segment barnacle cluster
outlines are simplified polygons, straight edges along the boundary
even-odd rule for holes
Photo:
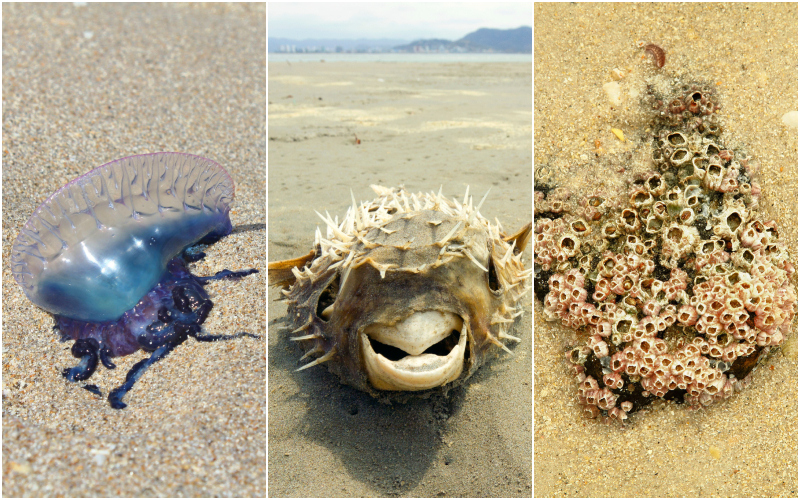
[[[729,397],[749,384],[751,371],[761,357],[785,340],[796,313],[797,296],[791,281],[795,271],[773,221],[765,222],[757,217],[760,189],[755,177],[756,165],[750,157],[721,144],[721,126],[716,113],[719,107],[711,88],[685,85],[670,99],[650,98],[656,114],[652,129],[652,170],[633,179],[622,202],[614,202],[608,193],[597,192],[578,198],[565,189],[537,185],[535,198],[534,251],[535,289],[546,319],[578,330],[583,343],[565,353],[579,388],[579,400],[587,416],[625,421],[628,415],[659,397],[701,407]]]

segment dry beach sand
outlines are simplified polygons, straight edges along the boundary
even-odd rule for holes
[[[612,160],[633,149],[645,126],[635,92],[659,70],[635,43],[639,40],[660,45],[666,52],[666,65],[660,71],[684,81],[713,82],[717,87],[726,127],[722,142],[744,148],[761,162],[762,217],[775,220],[789,248],[792,261],[797,264],[797,128],[787,128],[780,120],[784,113],[797,110],[797,4],[564,4],[535,4],[534,75],[534,166],[538,182],[546,180],[581,193],[591,187],[619,185],[638,168],[639,154],[634,150],[631,162]],[[797,400],[797,327],[784,348],[754,371],[751,386],[735,397],[694,413],[676,404],[655,404],[650,411],[637,413],[625,429],[582,418],[576,399],[577,390],[562,356],[568,345],[569,330],[542,320],[542,305],[535,300],[534,441],[534,496],[621,497],[717,497],[798,497]],[[621,105],[612,108],[602,88],[616,67],[624,71]],[[629,141],[622,143],[611,132],[611,127],[621,129]]]
[[[266,453],[265,378],[266,374],[265,147],[265,6],[256,4],[212,6],[186,5],[91,4],[82,7],[66,4],[3,4],[3,51],[2,252],[3,495],[7,497],[162,496],[264,497],[266,493]],[[60,369],[76,365],[68,343],[59,343],[52,317],[29,302],[13,279],[8,263],[12,242],[37,205],[67,181],[103,163],[123,156],[158,151],[182,151],[210,158],[224,165],[236,182],[236,200],[231,216],[236,232],[206,250],[208,258],[194,265],[195,274],[208,275],[223,269],[257,268],[262,272],[237,282],[216,282],[208,287],[215,306],[203,328],[211,334],[249,333],[260,338],[242,337],[223,342],[199,343],[190,339],[148,370],[125,399],[129,407],[117,412],[102,399],[61,378]],[[142,351],[117,360],[117,370],[99,369],[90,380],[106,393],[122,382],[130,366],[146,356]]]
[[[305,254],[311,248],[315,228],[321,223],[313,209],[343,216],[350,202],[351,187],[357,201],[375,197],[368,185],[396,186],[402,184],[414,192],[440,189],[449,196],[463,196],[468,184],[476,201],[492,188],[481,212],[490,218],[497,217],[506,230],[514,231],[531,220],[531,64],[507,64],[307,62],[303,63],[269,62],[269,260],[281,260]],[[464,388],[452,392],[450,398],[438,398],[388,406],[342,384],[322,366],[295,373],[301,353],[279,329],[286,308],[275,289],[269,290],[269,443],[268,476],[270,497],[447,496],[531,497],[531,314],[525,314],[518,328],[522,339],[513,356],[503,355],[481,368]],[[530,264],[529,248],[523,258]]]

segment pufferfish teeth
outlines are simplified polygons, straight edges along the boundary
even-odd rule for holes
[[[360,334],[362,349],[365,365],[369,380],[373,387],[380,390],[397,391],[420,391],[444,385],[457,379],[462,372],[467,339],[466,324],[462,324],[461,333],[458,343],[446,357],[428,353],[417,355],[409,355],[398,361],[392,361],[373,350],[368,337],[364,332]]]
[[[448,337],[453,330],[461,331],[463,322],[459,316],[449,312],[444,312],[432,311],[415,312],[407,318],[393,325],[372,324],[364,328],[364,333],[371,338],[381,343],[395,347],[415,356],[421,354],[431,346]]]

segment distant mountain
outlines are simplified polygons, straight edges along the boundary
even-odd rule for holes
[[[441,39],[431,39],[417,40],[408,44],[394,47],[394,50],[402,52],[492,52],[515,53],[532,53],[532,31],[531,27],[524,26],[519,28],[506,30],[483,28],[469,34],[455,42]]]
[[[325,53],[344,52],[355,53],[410,52],[457,52],[532,53],[532,27],[524,26],[519,28],[506,30],[483,28],[473,32],[456,41],[441,39],[428,39],[412,41],[397,39],[308,39],[300,40],[272,37],[268,38],[268,53]]]
[[[498,52],[517,52],[532,53],[532,28],[527,26],[523,26],[515,29],[503,30],[486,28],[482,28],[474,32],[467,35],[455,43],[462,43],[473,44],[477,47],[486,47]]]
[[[277,38],[270,37],[268,40],[268,52],[389,52],[394,47],[400,44],[408,43],[408,40],[398,39],[311,39],[297,40],[285,38]]]

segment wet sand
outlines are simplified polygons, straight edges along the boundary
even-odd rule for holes
[[[476,200],[492,187],[481,212],[490,218],[497,217],[508,231],[514,231],[531,220],[531,65],[525,64],[290,63],[269,63],[269,260],[281,260],[305,254],[311,248],[315,228],[321,223],[313,209],[342,217],[350,203],[350,188],[358,201],[375,197],[368,185],[404,186],[414,192],[440,189],[448,196],[462,196],[468,184]],[[531,344],[530,301],[519,328],[521,340],[512,359],[505,354],[479,370],[465,387],[449,397],[388,406],[342,384],[322,366],[295,373],[302,352],[278,330],[286,310],[277,290],[269,290],[269,495],[276,497],[406,496],[411,497],[460,496],[531,497]],[[529,248],[523,259],[531,263]]]
[[[265,5],[177,5],[92,4],[82,7],[65,4],[4,4],[3,9],[3,229],[2,316],[3,430],[3,496],[266,497],[265,388],[266,368],[265,153]],[[215,306],[203,329],[212,335],[247,332],[260,338],[242,337],[222,342],[200,343],[190,339],[149,369],[126,397],[127,409],[113,411],[106,400],[64,380],[59,371],[77,363],[70,353],[71,343],[59,343],[52,316],[28,302],[13,278],[7,261],[19,230],[38,205],[63,184],[97,166],[120,157],[156,151],[182,151],[211,158],[225,167],[236,182],[236,200],[230,216],[237,231],[206,250],[206,259],[193,265],[194,274],[209,275],[223,269],[257,268],[262,272],[239,281],[215,282],[207,287]],[[117,370],[99,369],[89,381],[106,393],[122,383],[129,368],[147,355],[141,352],[116,360]]]
[[[624,178],[644,168],[636,143],[646,124],[634,92],[657,73],[653,61],[635,46],[637,40],[658,44],[666,51],[666,65],[660,71],[685,81],[712,82],[717,86],[726,127],[722,142],[744,148],[761,162],[762,218],[775,220],[789,247],[792,261],[797,264],[797,128],[789,129],[780,120],[784,113],[797,110],[797,4],[747,4],[536,4],[534,14],[534,120],[534,164],[537,174],[579,193],[595,187],[621,186]],[[542,305],[535,300],[534,492],[537,497],[567,496],[584,497],[750,497],[797,497],[797,322],[785,347],[754,372],[751,387],[730,399],[695,412],[674,404],[655,404],[650,411],[637,413],[625,429],[582,418],[576,399],[577,391],[563,358],[570,334],[566,328],[542,320]],[[621,81],[623,103],[613,110],[601,85],[611,81],[614,67],[627,74]],[[629,140],[622,144],[611,132],[611,127],[621,129]],[[711,456],[711,446],[720,450],[719,459]]]

